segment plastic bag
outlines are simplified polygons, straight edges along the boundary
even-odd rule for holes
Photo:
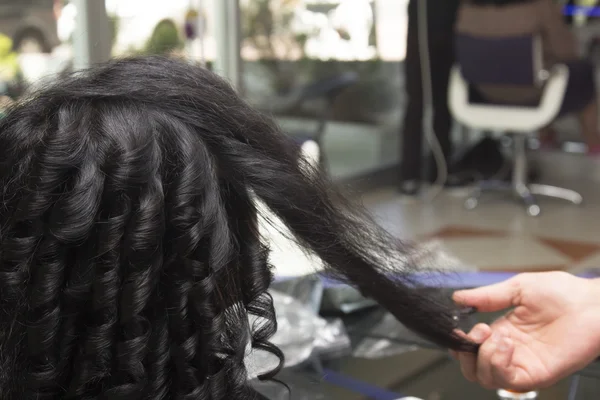
[[[412,332],[402,324],[392,315],[386,312],[378,322],[365,324],[364,330],[357,332],[353,331],[353,337],[360,338],[353,352],[354,357],[367,358],[383,358],[422,348],[431,348],[436,346]],[[415,247],[414,252],[410,252],[407,256],[411,263],[424,266],[431,265],[441,272],[464,272],[477,271],[475,267],[466,264],[450,254],[439,240],[433,240]],[[439,296],[451,299],[452,290],[443,290],[438,291]]]
[[[357,335],[362,338],[353,351],[354,356],[360,358],[381,358],[388,357],[419,349],[419,348],[433,346],[410,331],[406,327],[396,320],[392,314],[386,313],[381,321],[373,327],[367,329]]]
[[[443,349],[414,333],[402,324],[390,313],[384,310],[380,310],[380,312],[374,314],[371,320],[367,320],[367,318],[348,328],[351,332],[351,336],[355,341],[353,356],[361,358],[384,358],[423,348],[429,348],[443,350]],[[477,321],[475,315],[461,315],[457,321],[457,327],[465,331],[470,331]],[[451,301],[452,289],[439,291],[437,295]]]
[[[283,370],[277,377],[278,381],[265,381],[261,382],[257,380],[250,381],[253,387],[269,400],[327,400],[328,398],[323,391],[321,378],[319,376],[303,373],[299,373],[293,370]]]
[[[333,353],[337,354],[350,349],[350,340],[341,321],[334,321],[330,322],[320,317],[308,307],[290,296],[272,290],[271,293],[277,317],[278,329],[275,335],[271,338],[271,342],[282,350],[285,356],[285,367],[291,367],[302,363],[314,356],[325,357]],[[278,360],[268,352],[249,349],[245,362],[251,378],[276,368]],[[250,323],[255,325],[261,323],[258,319]]]

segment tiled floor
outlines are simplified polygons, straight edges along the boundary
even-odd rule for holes
[[[600,196],[599,161],[591,161],[582,156],[558,154],[544,154],[537,157],[544,172],[543,181],[579,190],[583,194],[586,204],[580,208],[558,201],[540,199],[543,214],[536,218],[530,217],[526,214],[523,207],[509,199],[488,195],[483,203],[475,210],[469,212],[462,207],[466,193],[445,192],[433,201],[403,198],[390,188],[365,196],[365,203],[384,227],[399,237],[410,240],[425,241],[433,239],[440,240],[447,251],[455,257],[482,270],[509,271],[575,270],[588,267],[600,267]]]
[[[445,192],[433,201],[402,198],[394,189],[385,189],[363,196],[363,202],[374,214],[379,223],[401,239],[439,245],[454,259],[458,259],[467,267],[475,267],[482,270],[507,271],[577,270],[587,267],[600,267],[600,173],[600,161],[592,162],[582,156],[572,156],[557,154],[545,154],[538,161],[543,171],[542,181],[579,190],[586,200],[586,205],[578,207],[556,201],[539,200],[543,213],[537,218],[529,217],[521,205],[508,199],[490,198],[473,211],[464,210],[463,203],[466,192]],[[337,365],[341,373],[386,390],[413,395],[425,399],[495,399],[496,395],[464,380],[456,363],[449,361],[443,353],[421,350],[374,360],[355,358],[345,359]],[[319,267],[318,260],[307,257],[282,236],[267,230],[272,236],[272,261],[279,275],[298,275],[312,272]],[[539,398],[545,400],[566,399],[570,382],[566,380],[557,385],[542,391]],[[340,389],[336,386],[323,384],[327,399],[361,399],[365,397]],[[599,398],[597,380],[585,379],[579,399]],[[445,267],[443,257],[432,261],[433,266],[440,268]]]
[[[586,203],[580,207],[557,201],[540,199],[542,214],[538,217],[529,217],[522,206],[513,200],[488,195],[476,210],[470,211],[464,209],[463,202],[467,192],[444,192],[433,201],[403,198],[393,189],[385,189],[363,196],[363,202],[383,227],[401,239],[424,243],[433,242],[447,252],[447,257],[433,259],[432,263],[444,263],[438,260],[451,260],[452,266],[434,265],[438,268],[453,268],[462,263],[463,267],[494,271],[527,271],[564,270],[575,271],[592,267],[600,267],[600,160],[591,161],[581,155],[545,154],[536,160],[543,170],[543,182],[571,188],[581,192]],[[270,238],[272,251],[271,260],[278,276],[297,276],[314,272],[321,267],[320,260],[306,255],[293,243],[268,224],[263,224],[263,233]]]

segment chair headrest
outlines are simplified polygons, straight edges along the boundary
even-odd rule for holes
[[[505,37],[500,38],[494,37],[478,37],[459,33],[456,37],[456,56],[464,78],[472,84],[518,85],[523,86],[534,86],[538,84],[539,73],[543,67],[542,62],[541,42],[538,36],[532,35]]]

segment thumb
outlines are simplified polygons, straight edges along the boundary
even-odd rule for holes
[[[496,284],[475,289],[459,291],[455,292],[453,296],[453,300],[460,305],[474,307],[479,311],[484,312],[492,312],[504,309],[517,305],[521,290],[519,278],[515,277],[503,282]]]

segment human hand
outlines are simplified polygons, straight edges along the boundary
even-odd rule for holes
[[[467,379],[489,389],[501,388],[525,391],[544,388],[584,367],[600,355],[600,281],[582,279],[564,272],[522,274],[499,284],[454,293],[454,300],[460,305],[475,307],[482,312],[493,312],[508,308],[516,307],[490,326],[483,324],[476,325],[467,337],[481,345],[478,354],[452,353],[460,362],[462,371]]]

